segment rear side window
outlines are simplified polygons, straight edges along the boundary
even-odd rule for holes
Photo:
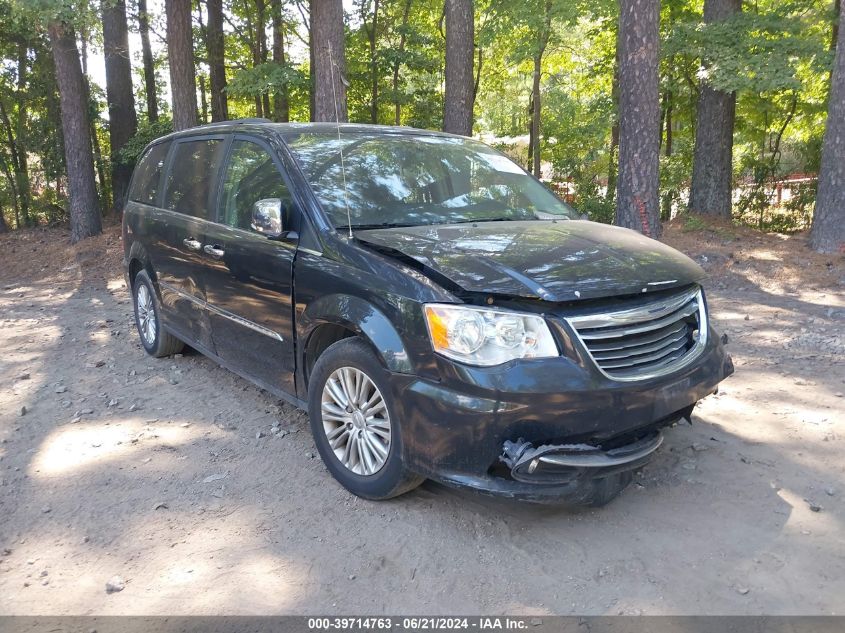
[[[161,177],[170,144],[170,142],[156,144],[144,155],[136,168],[132,188],[129,196],[132,201],[150,205],[155,205],[157,201]]]
[[[222,140],[216,139],[180,142],[176,145],[165,189],[164,207],[191,216],[206,219],[212,219],[209,208],[210,194],[215,182],[224,144]]]

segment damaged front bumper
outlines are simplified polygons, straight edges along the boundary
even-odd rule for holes
[[[733,364],[714,332],[697,362],[669,376],[637,383],[614,381],[565,357],[514,362],[503,368],[474,368],[439,360],[439,382],[409,375],[394,374],[394,395],[408,467],[421,475],[447,485],[494,495],[548,503],[592,504],[597,490],[630,481],[631,473],[649,461],[662,442],[660,430],[690,416],[696,401],[715,392],[720,382],[733,372]]]
[[[521,438],[516,442],[505,440],[500,460],[510,468],[510,475],[514,480],[526,483],[547,484],[560,484],[567,483],[582,475],[593,477],[607,476],[616,472],[635,469],[645,464],[663,442],[663,434],[658,430],[629,444],[607,450],[587,444],[543,445],[536,447]]]

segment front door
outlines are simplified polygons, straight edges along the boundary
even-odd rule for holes
[[[285,210],[283,220],[286,231],[294,226],[292,195],[279,166],[269,148],[255,140],[236,136],[229,151],[218,203],[218,222],[209,228],[204,244],[206,292],[214,342],[218,355],[232,369],[244,373],[274,389],[294,394],[294,357],[292,289],[296,243],[269,239],[251,228],[253,204],[262,199],[280,199]]]
[[[151,235],[150,256],[161,293],[164,322],[177,336],[210,352],[214,352],[210,322],[205,306],[206,299],[202,271],[205,264],[202,250],[212,211],[213,190],[215,186],[225,144],[223,138],[189,138],[175,142],[170,154],[161,205],[147,220],[153,225],[147,231]]]

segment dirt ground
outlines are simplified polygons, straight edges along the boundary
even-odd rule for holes
[[[158,361],[146,356],[139,345],[120,265],[122,250],[117,226],[102,236],[71,247],[64,229],[39,229],[0,237],[0,614],[375,614],[430,613],[598,614],[843,614],[845,605],[845,260],[811,254],[802,237],[766,236],[728,226],[693,227],[676,224],[664,239],[692,256],[710,272],[709,297],[715,325],[728,334],[737,372],[695,410],[694,423],[669,430],[663,448],[620,498],[601,510],[576,510],[519,504],[428,484],[392,502],[372,503],[351,496],[331,479],[315,452],[304,415],[195,353]],[[124,590],[108,593],[105,585],[118,575]]]

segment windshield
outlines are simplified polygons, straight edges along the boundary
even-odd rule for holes
[[[321,204],[336,228],[347,228],[347,200],[353,229],[492,221],[554,219],[574,219],[576,213],[510,159],[480,142],[454,137],[362,132],[329,132],[297,132],[286,139]],[[344,198],[344,177],[340,154],[342,148],[346,184],[346,202]]]

